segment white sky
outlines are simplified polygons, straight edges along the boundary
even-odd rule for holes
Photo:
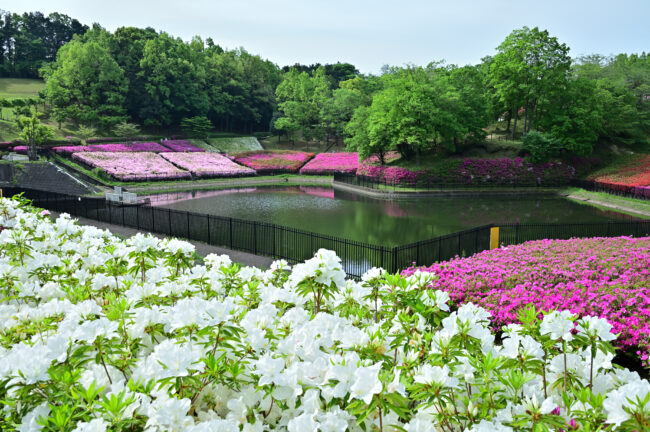
[[[383,64],[400,66],[409,63],[424,65],[435,59],[461,65],[478,63],[482,57],[494,54],[495,49],[512,30],[524,26],[544,28],[571,48],[570,55],[650,52],[650,0],[447,0],[398,1],[370,0],[229,0],[22,0],[18,2],[0,4],[0,8],[14,12],[39,11],[48,14],[55,11],[67,14],[89,25],[95,22],[112,31],[121,26],[152,27],[187,40],[196,35],[213,38],[215,42],[225,48],[243,47],[250,52],[271,60],[281,66],[298,62],[303,64],[349,62],[365,73],[378,73]]]

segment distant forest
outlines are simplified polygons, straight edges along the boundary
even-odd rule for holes
[[[130,121],[151,128],[177,129],[184,121],[200,118],[221,131],[268,131],[311,140],[345,142],[349,148],[364,154],[381,154],[395,149],[407,157],[484,140],[488,129],[498,123],[514,140],[529,136],[529,144],[539,150],[540,159],[564,153],[587,154],[603,143],[647,146],[650,133],[650,58],[646,53],[570,58],[569,47],[542,29],[525,27],[513,30],[490,56],[477,65],[457,66],[434,61],[425,66],[384,67],[380,75],[363,75],[349,63],[280,66],[242,49],[226,50],[209,38],[185,41],[153,28],[120,27],[113,34],[97,24],[88,27],[65,15],[55,13],[45,16],[38,12],[19,15],[0,11],[0,77],[44,78],[46,85],[41,96],[49,106],[48,115],[56,121],[91,127],[108,134],[115,126]]]

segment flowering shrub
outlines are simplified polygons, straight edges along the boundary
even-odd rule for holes
[[[621,162],[599,171],[591,175],[588,179],[603,183],[623,185],[627,186],[650,187],[650,155],[638,154],[640,155],[632,155],[626,158]]]
[[[124,153],[96,152],[78,152],[73,154],[72,158],[92,168],[100,168],[117,180],[126,181],[140,181],[152,179],[158,180],[190,178],[191,176],[189,172],[178,168],[155,153],[145,152]]]
[[[634,372],[612,366],[612,327],[606,320],[593,317],[578,319],[567,311],[549,313],[541,321],[531,309],[522,316],[523,325],[508,325],[499,344],[488,326],[489,312],[469,303],[452,311],[446,291],[424,289],[431,283],[431,274],[387,275],[377,268],[369,271],[360,282],[345,280],[339,259],[331,251],[319,250],[313,258],[292,268],[278,260],[267,271],[233,264],[227,256],[207,255],[203,265],[193,265],[194,246],[186,242],[138,235],[124,241],[99,228],[79,226],[65,214],[53,221],[20,202],[0,199],[0,260],[2,271],[0,301],[0,393],[3,403],[0,429],[27,431],[266,431],[445,431],[582,430],[621,431],[646,430],[650,420],[650,383]]]
[[[175,152],[206,152],[203,148],[196,146],[187,140],[166,140],[162,142],[163,146],[167,147]]]
[[[13,147],[13,151],[19,154],[27,154],[27,146],[23,145],[21,145]]]
[[[501,325],[517,322],[519,312],[529,304],[546,311],[555,309],[568,310],[580,316],[592,315],[606,318],[613,325],[614,333],[619,334],[617,345],[624,349],[639,348],[642,361],[646,362],[650,348],[650,297],[648,291],[650,284],[650,238],[634,238],[621,237],[563,240],[542,240],[483,252],[466,259],[458,259],[436,264],[419,270],[435,273],[437,277],[432,287],[449,293],[453,301],[461,303],[472,302],[490,311],[494,325]],[[412,274],[416,270],[412,268],[405,271],[405,275]]]
[[[431,168],[414,171],[403,167],[376,164],[364,161],[357,171],[357,175],[373,178],[397,185],[402,184],[407,185],[417,182],[446,183],[474,185],[489,184],[501,185],[518,184],[541,185],[558,185],[567,184],[575,175],[575,168],[558,160],[539,164],[532,164],[521,158],[505,159],[480,159],[446,160]]]
[[[300,174],[322,174],[345,173],[353,174],[356,173],[359,163],[358,153],[322,153],[318,154],[300,169]]]
[[[123,143],[101,144],[82,146],[66,146],[54,147],[53,149],[57,154],[68,155],[81,152],[102,152],[107,153],[130,152],[152,152],[157,153],[170,152],[174,151],[155,142],[135,142],[131,143]]]
[[[253,169],[240,165],[217,153],[168,153],[160,155],[165,159],[179,167],[189,171],[194,175],[198,177],[231,177],[238,176],[255,175],[256,173]]]
[[[264,173],[283,172],[295,173],[309,160],[315,155],[312,153],[285,150],[287,151],[262,151],[241,153],[234,157],[235,161],[256,170],[260,174]]]

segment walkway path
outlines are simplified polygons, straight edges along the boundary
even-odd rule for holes
[[[269,257],[261,256],[214,246],[200,242],[185,240],[191,243],[196,247],[196,253],[203,257],[211,253],[229,255],[232,261],[246,265],[261,268],[269,268],[271,263],[275,260]],[[81,225],[88,225],[97,227],[101,229],[107,229],[113,234],[125,237],[130,237],[140,233],[146,234],[149,232],[132,228],[120,226],[80,217],[75,217]],[[162,238],[169,236],[152,233],[155,237]],[[52,216],[56,218],[60,215],[56,212],[51,212]]]

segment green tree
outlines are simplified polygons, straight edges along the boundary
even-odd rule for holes
[[[98,131],[94,128],[85,126],[81,126],[76,133],[76,135],[80,137],[82,140],[84,145],[85,145],[88,139],[96,135]]]
[[[31,116],[24,116],[22,115],[17,118],[17,124],[21,131],[20,137],[27,145],[27,149],[29,160],[38,160],[36,147],[54,136],[53,130],[49,127],[40,123],[39,117],[39,113],[34,110],[31,114]]]
[[[138,116],[144,120],[145,125],[158,126],[179,125],[182,119],[197,116],[206,116],[209,110],[210,103],[206,90],[204,53],[204,43],[196,38],[190,43],[186,44],[182,40],[174,38],[165,33],[161,33],[155,38],[146,41],[140,63],[139,76],[143,78],[146,91],[141,102],[140,109]]]
[[[520,107],[524,110],[524,121],[523,130],[524,134],[536,125],[545,114],[556,92],[563,88],[568,78],[571,60],[568,54],[569,48],[564,44],[560,44],[556,38],[549,35],[548,31],[534,28],[523,27],[512,32],[497,48],[498,52],[491,61],[489,69],[490,83],[496,91],[502,103],[510,108],[514,122],[512,133],[513,139],[515,136]]]
[[[118,124],[113,128],[113,132],[116,136],[124,138],[133,138],[140,134],[140,127],[136,124],[124,122],[119,124]]]
[[[529,154],[528,160],[534,163],[545,162],[561,156],[564,149],[561,141],[550,134],[540,132],[532,130],[523,139],[522,149]]]
[[[324,67],[318,67],[311,76],[306,72],[300,72],[292,68],[284,76],[282,81],[276,89],[276,95],[281,116],[276,123],[276,130],[279,120],[282,127],[295,127],[297,124],[302,131],[304,137],[308,139],[323,139],[326,132],[326,123],[320,115],[325,105],[331,102],[332,95],[331,84],[326,75]],[[283,117],[289,119],[280,121]]]
[[[191,133],[193,136],[206,137],[208,132],[213,129],[213,125],[207,117],[203,116],[195,116],[195,117],[183,119],[181,123],[181,128]]]
[[[78,40],[73,40],[60,49],[55,63],[43,70],[46,81],[45,96],[56,112],[58,119],[64,118],[69,119],[76,125],[80,124],[96,127],[101,130],[108,131],[113,126],[126,120],[124,105],[128,82],[124,77],[123,71],[111,56],[108,50],[98,42],[93,40],[86,42]]]

